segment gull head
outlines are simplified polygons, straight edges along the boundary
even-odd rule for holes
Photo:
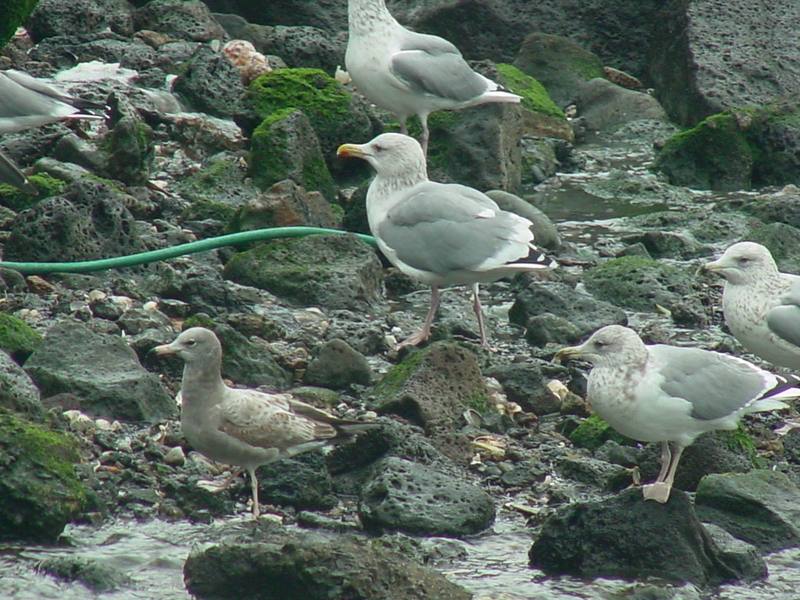
[[[594,332],[587,341],[578,346],[561,348],[554,357],[555,362],[571,359],[581,359],[589,362],[596,366],[612,366],[638,364],[646,360],[647,354],[646,347],[637,333],[629,328],[618,325],[609,325]]]
[[[419,143],[412,137],[397,133],[385,133],[364,144],[342,144],[337,151],[337,157],[356,157],[367,161],[375,170],[380,177],[410,179],[416,179],[420,177],[427,180],[426,162],[425,155]]]
[[[177,355],[187,363],[198,362],[203,362],[220,359],[222,352],[219,340],[211,330],[200,327],[193,327],[181,333],[172,343],[158,346],[152,349],[157,355]]]
[[[718,260],[707,263],[702,266],[702,270],[718,274],[730,283],[737,285],[746,285],[755,282],[767,276],[778,274],[778,270],[770,251],[762,245],[752,242],[739,242],[729,247]]]

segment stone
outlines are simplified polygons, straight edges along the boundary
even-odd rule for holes
[[[193,108],[218,117],[229,118],[245,113],[243,99],[245,89],[241,82],[240,71],[222,54],[204,45],[198,47],[183,67],[173,85],[174,91],[186,99]],[[193,2],[176,2],[180,4],[193,4]]]
[[[512,212],[530,220],[533,224],[530,228],[534,235],[534,245],[557,252],[561,245],[560,237],[554,224],[545,213],[520,197],[501,190],[489,190],[485,194],[496,202],[501,209]]]
[[[593,486],[604,491],[619,491],[632,484],[631,472],[629,469],[591,457],[570,454],[563,457],[558,461],[556,468],[559,474],[563,477]]]
[[[74,467],[80,460],[75,440],[61,433],[52,431],[0,409],[0,539],[54,543],[62,532],[67,523],[81,516],[90,503],[89,493],[77,479]]]
[[[736,538],[721,527],[710,523],[702,523],[705,530],[720,550],[725,563],[731,565],[736,571],[742,573],[742,580],[758,580],[765,579],[768,575],[767,566],[758,549],[754,546]]]
[[[708,248],[700,244],[691,234],[682,232],[656,231],[648,231],[641,233],[633,234],[622,238],[622,242],[634,245],[641,244],[645,251],[647,256],[658,259],[663,258],[680,259],[685,260],[708,254]]]
[[[381,466],[362,491],[359,514],[365,528],[372,531],[397,530],[413,534],[458,536],[478,533],[491,525],[495,516],[494,504],[490,496],[480,488],[459,478],[454,478],[430,467],[399,458],[390,457],[383,460]]]
[[[28,18],[31,13],[36,7],[38,0],[24,0],[21,2],[11,2],[0,4],[0,47],[5,46],[8,41],[15,33],[18,27],[22,25]]]
[[[594,78],[580,85],[575,98],[575,103],[579,116],[589,131],[614,131],[629,122],[645,119],[663,121],[668,121],[668,117],[656,98],[644,92],[626,89],[602,78]]]
[[[239,207],[233,215],[227,228],[232,232],[253,230],[272,227],[305,226],[333,228],[339,224],[332,206],[320,192],[308,191],[289,178],[277,183]]]
[[[78,582],[96,593],[103,593],[117,590],[130,582],[129,578],[118,568],[92,558],[77,556],[49,556],[37,564],[37,570],[67,582]]]
[[[444,575],[411,559],[381,538],[370,539],[352,535],[284,528],[276,525],[259,523],[256,544],[252,533],[230,536],[223,543],[191,553],[184,566],[184,581],[190,594],[200,599],[249,598],[256,600],[328,600],[332,598],[350,598],[364,600],[426,600],[432,598],[455,600],[468,600],[472,595],[462,587],[446,579]]]
[[[125,0],[77,0],[67,3],[57,0],[39,0],[25,27],[37,43],[46,38],[58,36],[74,36],[78,31],[84,34],[101,32],[108,29],[121,35],[130,36],[134,33],[133,18],[133,10],[131,4]]]
[[[333,487],[331,477],[326,467],[325,459],[320,452],[308,452],[295,457],[286,457],[260,467],[257,471],[260,502],[267,504],[289,505],[298,510],[329,510],[337,504],[337,498],[333,494]],[[248,480],[245,494],[249,495],[250,485]]]
[[[529,553],[530,565],[539,568],[549,575],[570,575],[578,577],[617,577],[635,579],[654,577],[677,582],[690,582],[699,587],[715,586],[724,581],[751,578],[754,568],[742,568],[741,561],[725,562],[725,555],[713,541],[695,515],[689,497],[684,493],[674,489],[667,504],[643,501],[640,489],[630,489],[606,500],[571,504],[561,508],[545,522]]]
[[[224,277],[239,283],[263,289],[302,306],[315,306],[360,310],[377,303],[382,295],[382,268],[376,253],[363,242],[351,235],[316,235],[298,239],[276,240],[237,254],[225,266]]]
[[[744,236],[743,240],[755,242],[763,245],[769,249],[778,267],[782,272],[795,273],[800,273],[800,229],[784,223],[777,222],[754,227]]]
[[[527,362],[495,365],[484,371],[486,375],[497,379],[502,386],[504,393],[510,401],[518,403],[525,412],[531,412],[539,416],[558,412],[561,404],[559,398],[547,387],[548,379],[543,372],[540,362]]]
[[[129,185],[144,185],[148,181],[155,156],[154,135],[152,128],[140,119],[129,116],[125,116],[120,119],[109,133],[107,139],[109,156],[105,171],[112,177]]]
[[[474,353],[463,346],[453,342],[440,341],[413,353],[389,370],[373,389],[377,412],[385,414],[396,414],[421,427],[439,450],[456,462],[466,464],[472,456],[468,441],[460,431],[464,423],[463,412],[471,408],[485,413],[489,406],[489,393],[481,374],[477,358]]]
[[[250,171],[256,184],[263,190],[284,179],[289,179],[306,189],[320,192],[329,199],[335,199],[334,184],[321,150],[319,141],[307,116],[299,109],[291,107],[277,111],[265,118],[252,134],[250,161]]]
[[[549,313],[545,313],[530,317],[525,324],[525,338],[527,342],[533,346],[539,347],[543,347],[550,343],[563,344],[569,343],[582,337],[581,330],[566,318]]]
[[[0,408],[14,412],[21,413],[31,418],[42,417],[43,411],[39,391],[27,373],[4,351],[0,351]]]
[[[177,416],[176,404],[162,388],[157,376],[144,369],[133,351],[122,338],[95,332],[81,322],[64,320],[55,324],[48,329],[43,343],[25,363],[25,369],[45,397],[62,393],[72,393],[79,397],[81,410],[94,416],[133,421],[154,421]]]
[[[278,25],[274,27],[266,27],[255,25],[250,25],[244,29],[243,33],[246,39],[250,39],[261,53],[279,56],[286,61],[287,65],[292,68],[303,67],[318,68],[328,73],[334,73],[337,66],[342,64],[346,46],[343,42],[343,36],[332,37],[319,28],[305,25],[295,26]],[[261,28],[257,35],[250,34],[256,28]]]
[[[559,106],[563,107],[574,101],[583,83],[594,78],[603,77],[603,65],[601,60],[594,54],[570,39],[557,35],[539,32],[532,32],[525,38],[514,61],[514,65],[524,72],[538,80],[547,89],[549,94]]]
[[[226,223],[230,221],[238,207],[249,201],[260,192],[258,188],[248,179],[245,161],[242,157],[232,153],[223,152],[208,158],[199,171],[175,182],[176,193],[191,202],[183,214],[186,220],[199,220],[210,218]]]
[[[339,339],[333,339],[322,346],[317,355],[309,364],[304,376],[304,383],[337,389],[344,389],[353,384],[364,385],[369,385],[372,378],[371,369],[364,355],[352,348],[346,341]]]
[[[222,40],[226,37],[223,29],[213,17],[205,4],[198,0],[152,0],[136,10],[134,14],[134,23],[137,30],[149,30],[165,33],[174,38],[199,42],[207,42],[213,40]]]
[[[575,339],[564,339],[562,343],[570,343],[606,325],[628,323],[624,311],[609,302],[598,300],[565,284],[550,282],[546,283],[530,280],[518,294],[509,312],[509,320],[517,325],[526,326],[530,318],[548,313],[571,322],[576,329],[572,334],[576,334]]]
[[[736,537],[755,546],[764,553],[800,545],[800,509],[797,504],[797,499],[800,495],[800,488],[783,473],[766,470],[755,470],[747,473],[713,474],[703,478],[698,487],[695,501],[698,518],[720,526]]]
[[[26,322],[18,317],[4,312],[0,313],[0,349],[9,354],[20,363],[25,361],[36,348],[41,344],[42,336]]]

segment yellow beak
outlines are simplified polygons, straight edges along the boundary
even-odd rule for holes
[[[365,155],[361,145],[355,144],[341,144],[337,150],[337,157],[352,157],[363,158]]]
[[[579,346],[571,347],[566,347],[561,349],[557,351],[553,358],[553,362],[557,363],[561,363],[567,360],[580,357],[583,353],[583,345]]]
[[[170,344],[163,344],[165,345],[160,345],[153,348],[151,351],[158,355],[165,355],[176,354],[177,350]]]

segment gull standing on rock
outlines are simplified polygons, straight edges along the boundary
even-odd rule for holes
[[[431,305],[422,329],[401,343],[400,347],[419,344],[430,336],[432,323],[440,300],[439,287],[457,284],[472,284],[474,304],[482,345],[488,345],[478,292],[478,282],[490,282],[511,274],[536,270],[555,266],[532,243],[531,221],[513,213],[501,210],[496,203],[483,193],[464,185],[435,183],[428,180],[425,156],[419,143],[411,137],[396,133],[385,133],[364,144],[342,144],[336,155],[356,157],[367,160],[377,173],[367,192],[366,204],[369,227],[381,250],[390,262],[405,274],[432,286]],[[533,250],[536,262],[513,262],[528,257]]]
[[[185,361],[180,393],[182,401],[181,420],[182,430],[191,447],[214,461],[244,467],[250,475],[254,519],[259,517],[258,483],[255,471],[257,467],[285,456],[292,456],[315,449],[379,426],[375,423],[342,420],[312,406],[297,400],[289,393],[266,394],[255,390],[228,387],[221,378],[222,349],[218,339],[212,331],[198,326],[182,332],[172,343],[155,347],[154,352],[159,355],[177,355]]]
[[[800,371],[800,276],[780,272],[769,250],[760,244],[749,242],[741,242],[730,246],[718,260],[704,264],[702,269],[722,276],[725,280],[722,304],[726,323],[737,340],[751,352],[776,365]]]
[[[790,381],[763,370],[742,359],[706,350],[665,345],[645,345],[636,332],[623,326],[611,325],[600,329],[580,346],[562,348],[554,359],[583,358],[594,365],[588,379],[587,397],[596,413],[623,435],[642,442],[662,442],[661,469],[656,481],[643,487],[643,497],[663,503],[668,500],[681,454],[701,433],[721,429],[736,429],[739,418],[748,413],[789,408],[776,397],[797,397],[800,393],[794,386],[800,380],[793,376]]]
[[[100,119],[100,116],[83,112],[84,109],[105,109],[104,105],[68,95],[26,73],[12,69],[0,72],[0,134],[14,132],[37,127],[65,119]],[[12,161],[0,153],[0,180],[15,186],[29,193],[37,193],[36,188],[30,184]]]
[[[520,103],[521,97],[504,90],[500,85],[472,70],[454,45],[440,37],[413,32],[400,25],[387,10],[384,0],[348,0],[349,33],[345,59],[347,71],[358,90],[375,104],[394,113],[399,118],[402,133],[407,133],[406,120],[410,115],[417,115],[422,126],[421,145],[426,154],[429,135],[427,120],[429,113],[444,109],[460,109],[486,103]]]

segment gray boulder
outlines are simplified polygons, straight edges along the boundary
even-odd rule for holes
[[[491,190],[486,192],[486,195],[496,202],[501,209],[512,212],[530,220],[533,224],[530,228],[534,235],[534,243],[538,246],[554,251],[558,250],[561,244],[561,240],[555,225],[545,213],[520,197],[502,190]]]
[[[58,36],[75,36],[77,31],[84,34],[101,32],[106,29],[129,37],[134,33],[133,20],[133,8],[127,0],[77,0],[65,3],[61,0],[40,0],[25,25],[32,38],[38,42],[46,38]]]
[[[668,121],[667,115],[655,97],[642,92],[626,89],[602,78],[595,78],[580,85],[575,100],[578,114],[589,131],[612,131],[629,122],[645,119],[649,120]]]
[[[330,204],[320,192],[308,191],[289,178],[276,183],[264,192],[256,195],[237,209],[228,226],[231,232],[252,230],[271,227],[300,226],[331,227],[337,226],[337,219]]]
[[[764,470],[756,470],[746,473],[714,474],[703,478],[698,487],[695,501],[697,514],[702,520],[717,524],[738,538],[754,545],[765,553],[800,545],[800,508],[797,501],[800,496],[800,489],[783,473]]]
[[[193,108],[222,118],[231,117],[244,113],[243,95],[245,91],[239,70],[220,52],[216,52],[204,44],[198,47],[183,67],[173,86],[174,91],[186,99]]]
[[[352,348],[346,341],[339,339],[334,339],[323,345],[318,354],[309,364],[304,375],[304,383],[337,389],[346,388],[352,384],[369,385],[372,378],[371,369],[364,355]]]
[[[47,331],[44,342],[25,363],[25,369],[45,397],[63,393],[73,394],[79,398],[81,409],[90,414],[115,419],[135,421],[154,421],[165,418],[174,418],[177,414],[176,404],[164,390],[157,377],[142,367],[135,353],[121,337],[101,334],[76,321],[62,321],[54,325]]]
[[[43,411],[39,391],[27,373],[4,351],[0,351],[0,407],[12,411],[35,417],[41,415]]]
[[[199,42],[207,42],[213,40],[223,40],[226,36],[225,31],[213,17],[205,3],[198,0],[152,0],[134,12],[134,23],[137,30],[144,29],[164,33],[174,38]]]
[[[491,497],[479,487],[429,467],[399,458],[391,457],[384,459],[372,479],[362,491],[359,514],[366,528],[372,530],[397,530],[415,534],[460,536],[477,533],[489,527],[494,522],[495,510]]]
[[[325,460],[320,452],[309,452],[293,458],[286,457],[258,468],[259,494],[261,503],[288,505],[298,510],[306,509],[315,510],[329,510],[336,505],[338,499],[334,496],[331,477],[326,467]],[[249,495],[250,485],[248,480],[245,493]]]

